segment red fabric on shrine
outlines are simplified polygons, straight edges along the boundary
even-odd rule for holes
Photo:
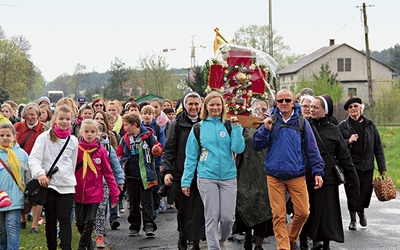
[[[265,83],[262,78],[266,78],[264,70],[258,69],[254,69],[256,70],[251,70],[247,73],[251,75],[251,76],[249,80],[252,82],[252,86],[249,87],[248,90],[252,90],[253,94],[263,94],[265,91]],[[227,68],[222,68],[222,66],[220,65],[212,65],[210,68],[209,80],[209,84],[210,88],[216,89],[220,89],[224,84],[224,73]],[[229,79],[230,79],[229,83],[231,87],[237,86],[237,83],[236,83],[234,78],[238,71],[233,69],[229,75]]]
[[[249,51],[240,51],[230,50],[227,55],[227,61],[228,65],[233,66],[237,65],[240,66],[249,67],[253,62],[252,58],[253,56],[251,52]]]

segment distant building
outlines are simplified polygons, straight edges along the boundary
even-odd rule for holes
[[[356,96],[361,98],[365,103],[369,103],[367,80],[367,66],[365,53],[354,48],[345,43],[336,45],[331,38],[329,46],[321,48],[280,71],[277,72],[279,84],[279,88],[287,88],[292,89],[293,86],[300,81],[301,76],[308,78],[314,74],[318,74],[322,64],[328,64],[330,69],[333,74],[338,73],[337,79],[343,84],[344,92],[343,100],[346,100],[350,97]],[[372,84],[374,99],[379,95],[379,90],[382,85],[391,86],[393,82],[394,69],[386,65],[371,57],[371,70]]]

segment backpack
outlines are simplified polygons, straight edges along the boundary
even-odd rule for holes
[[[195,124],[194,123],[193,128],[194,134],[198,143],[199,147],[200,148],[201,148],[200,135],[200,122],[199,122]],[[229,135],[230,136],[231,136],[231,132],[232,128],[231,124],[229,120],[228,120],[224,122],[224,125]]]
[[[302,138],[304,138],[304,130],[303,132],[304,126],[304,120],[305,118],[301,115],[299,115],[298,122],[298,127],[296,126],[292,126],[285,123],[281,124],[277,124],[276,122],[278,118],[276,114],[273,114],[272,117],[272,121],[273,121],[272,125],[274,128],[275,124],[277,126],[291,128],[297,130],[299,130],[301,133]]]

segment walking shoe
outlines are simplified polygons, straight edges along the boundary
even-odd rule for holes
[[[357,230],[357,226],[355,221],[351,221],[349,225],[349,230]]]
[[[152,228],[146,228],[145,231],[146,237],[155,237],[154,229]]]
[[[112,230],[116,230],[120,225],[121,224],[117,221],[113,221],[111,224],[111,228]]]
[[[26,229],[26,224],[28,223],[24,222],[20,222],[20,229]]]
[[[34,227],[30,229],[30,233],[39,233],[40,232],[38,228]]]
[[[131,237],[135,237],[138,236],[139,231],[137,230],[130,230],[128,235]]]
[[[38,225],[42,225],[44,221],[42,217],[39,217],[38,224]]]
[[[199,241],[193,241],[193,245],[191,249],[192,250],[200,250],[199,243]]]
[[[104,242],[104,238],[103,235],[99,234],[101,235],[97,235],[95,239],[96,244],[96,248],[99,249],[104,249],[106,246]]]
[[[183,236],[179,235],[178,246],[178,250],[187,250],[187,241]]]
[[[360,221],[359,221],[361,226],[366,227],[367,225],[367,220],[365,214],[365,212],[363,211],[361,212],[357,212],[357,213],[359,217]]]

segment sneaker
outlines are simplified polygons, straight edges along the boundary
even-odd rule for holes
[[[38,225],[42,225],[44,221],[42,217],[39,217],[38,224]]]
[[[125,210],[122,206],[119,210],[120,213],[124,213],[125,211]]]
[[[355,221],[351,221],[349,225],[349,230],[357,230],[357,225]]]
[[[104,238],[103,235],[97,235],[95,239],[96,244],[96,248],[99,249],[104,249],[106,246],[104,242]]]
[[[30,233],[39,233],[39,229],[34,227],[30,229]]]
[[[146,237],[155,237],[154,229],[152,228],[147,228],[145,229]]]
[[[138,236],[139,231],[137,230],[130,230],[128,235],[131,237],[135,237]]]
[[[116,230],[120,225],[121,224],[117,221],[113,221],[111,224],[111,228],[112,230]]]

